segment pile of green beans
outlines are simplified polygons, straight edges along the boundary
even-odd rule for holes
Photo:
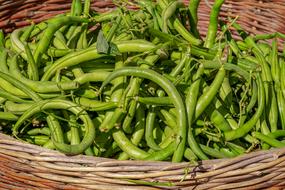
[[[284,34],[279,33],[250,36],[238,23],[238,19],[222,21],[218,19],[219,12],[224,0],[215,0],[210,15],[207,37],[200,36],[198,25],[199,19],[197,15],[200,0],[191,0],[188,7],[179,1],[163,0],[152,1],[148,0],[132,1],[116,1],[117,8],[109,12],[99,13],[90,10],[90,0],[73,0],[70,12],[55,17],[43,22],[15,30],[9,34],[0,33],[0,97],[1,109],[0,114],[1,132],[12,135],[18,139],[63,152],[68,155],[83,154],[93,156],[115,158],[121,160],[163,160],[175,162],[203,160],[215,158],[229,158],[260,149],[280,148],[285,146],[285,53],[278,50],[278,38],[285,38]],[[232,35],[235,31],[240,35],[240,39],[234,39]],[[138,8],[134,10],[127,9],[127,5],[134,5]]]

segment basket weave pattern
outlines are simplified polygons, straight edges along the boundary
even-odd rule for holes
[[[203,161],[197,165],[186,163],[152,162],[130,161],[119,161],[103,158],[83,156],[79,156],[69,157],[55,151],[45,149],[37,146],[19,142],[5,135],[0,134],[0,164],[1,170],[0,187],[4,188],[13,187],[23,187],[33,189],[33,187],[64,189],[142,189],[173,189],[182,188],[199,190],[206,189],[258,189],[275,186],[278,189],[285,186],[285,149],[276,149],[272,151],[262,151],[245,155],[232,159]],[[141,186],[135,183],[136,180],[151,182],[166,182],[163,186],[151,187]],[[170,182],[173,186],[165,186]]]
[[[252,153],[232,159],[202,161],[196,165],[188,163],[151,162],[133,161],[118,161],[111,159],[83,156],[66,156],[61,153],[18,141],[6,135],[0,134],[0,189],[96,189],[173,189],[182,188],[199,190],[206,189],[261,189],[271,187],[271,189],[283,189],[285,185],[285,149],[277,149]],[[224,4],[220,16],[224,18],[239,15],[239,23],[248,31],[252,33],[260,33],[285,32],[285,0],[250,1],[240,0],[229,0]],[[9,33],[16,28],[25,26],[33,22],[40,22],[70,9],[71,0],[0,0],[0,28]],[[202,1],[199,12],[199,28],[202,35],[206,34],[209,17],[210,7],[213,1]],[[92,1],[92,9],[103,12],[115,7],[110,0]],[[139,185],[143,182],[160,182],[154,187]]]
[[[222,8],[220,16],[223,17],[230,17],[235,18],[238,14],[239,18],[238,22],[249,32],[254,33],[260,33],[285,32],[285,0],[253,0],[249,1],[243,0],[226,0],[226,1]],[[32,20],[36,23],[47,19],[53,16],[70,10],[71,0],[0,0],[0,28],[4,29],[8,32],[17,27],[22,27],[30,24]],[[210,7],[213,3],[213,0],[202,0],[199,9],[199,27],[201,31],[201,34],[205,34],[209,20]],[[96,11],[104,12],[115,7],[111,0],[93,0],[91,8]],[[189,0],[184,0],[187,5]]]

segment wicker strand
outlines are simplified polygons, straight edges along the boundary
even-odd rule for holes
[[[5,185],[0,182],[0,187],[7,188],[12,185],[19,187],[25,186],[30,187],[40,187],[44,189],[49,189],[53,188],[60,189],[107,189],[114,188],[119,189],[125,187],[128,189],[139,189],[144,187],[134,183],[137,180],[142,180],[149,183],[159,182],[156,187],[170,189],[187,187],[187,189],[249,189],[253,187],[260,187],[264,188],[276,185],[284,185],[285,173],[285,150],[281,149],[276,149],[268,151],[261,151],[245,155],[232,159],[228,159],[208,161],[203,161],[196,165],[192,165],[188,163],[182,163],[174,164],[167,162],[115,161],[111,159],[83,156],[68,157],[56,151],[46,149],[33,145],[17,141],[6,135],[0,134],[0,166],[1,168],[0,175],[5,177],[9,181]],[[174,186],[170,187],[158,186],[162,183],[170,183]],[[12,181],[16,182],[14,184],[10,183]],[[129,181],[131,178],[135,181]],[[148,189],[157,189],[151,187]]]

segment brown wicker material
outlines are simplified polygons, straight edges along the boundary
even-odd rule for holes
[[[238,22],[248,31],[254,33],[264,33],[281,32],[285,33],[285,0],[249,0],[251,1],[243,0],[226,0],[226,1],[222,8],[221,17],[229,17],[235,18],[238,14],[239,18]],[[17,27],[21,27],[30,24],[32,19],[35,22],[39,22],[57,14],[59,14],[70,10],[71,0],[0,0],[0,28],[1,28],[8,32]],[[202,0],[199,9],[199,24],[202,35],[206,33],[209,17],[210,7],[214,0]],[[98,11],[103,12],[115,7],[111,0],[92,0],[92,9]],[[184,2],[187,4],[188,0]]]
[[[197,165],[186,163],[154,162],[138,161],[120,161],[103,158],[83,156],[66,156],[61,153],[18,141],[6,135],[0,134],[0,189],[67,189],[71,190],[88,189],[125,189],[193,189],[197,190],[210,189],[262,189],[267,188],[274,189],[285,189],[285,148],[256,152],[230,159],[203,161]],[[285,0],[248,1],[244,0],[227,0],[222,9],[221,16],[225,18],[229,16],[233,18],[239,14],[239,23],[248,31],[252,33],[258,33],[285,32]],[[0,28],[8,32],[18,27],[22,27],[31,23],[31,20],[39,22],[70,9],[70,0],[0,0]],[[205,35],[209,17],[210,8],[212,1],[202,1],[199,13],[199,27],[202,35]],[[92,9],[99,11],[105,11],[115,7],[110,0],[98,1],[92,1]],[[146,186],[145,182],[160,182],[155,186]],[[174,186],[165,186],[170,183]]]
[[[285,149],[277,149],[269,151],[260,151],[231,159],[204,161],[196,165],[185,163],[156,162],[134,161],[119,161],[97,157],[79,156],[69,157],[55,151],[49,150],[33,145],[20,142],[8,136],[0,134],[0,187],[6,188],[11,187],[23,187],[31,189],[38,187],[45,189],[100,189],[104,190],[111,189],[178,189],[193,189],[197,190],[216,189],[258,189],[271,187],[275,186],[277,189],[285,186]],[[166,182],[166,184],[171,182],[173,186],[159,186],[152,187],[138,185],[140,181],[149,182]]]

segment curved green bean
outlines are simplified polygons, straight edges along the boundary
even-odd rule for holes
[[[177,124],[179,127],[177,134],[177,137],[176,142],[177,148],[174,153],[172,161],[173,160],[174,162],[178,162],[182,160],[183,155],[185,147],[186,137],[186,117],[184,104],[180,95],[172,83],[171,83],[166,79],[162,76],[154,71],[147,69],[138,68],[124,67],[126,68],[119,69],[113,72],[103,83],[99,91],[101,92],[106,85],[111,81],[116,78],[120,76],[133,76],[145,78],[153,81],[160,85],[166,92],[171,99],[173,100],[173,104],[174,104],[177,110]]]

